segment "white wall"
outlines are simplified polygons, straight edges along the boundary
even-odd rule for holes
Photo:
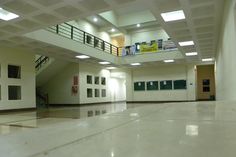
[[[19,49],[7,48],[1,47],[0,50],[0,56],[1,72],[0,79],[1,91],[0,110],[11,109],[33,108],[37,107],[36,106],[35,89],[35,54],[32,54],[34,53]],[[14,85],[21,86],[21,100],[8,100],[8,86],[10,85]],[[9,79],[8,76],[8,64],[21,66],[21,79]]]
[[[79,20],[77,21],[70,21],[69,23],[74,26],[82,30],[95,36],[100,38],[105,41],[110,43],[111,42],[111,38],[109,34],[110,33],[108,33],[104,31],[100,32],[98,28],[94,25],[85,20]]]
[[[155,67],[135,68],[130,72],[132,73],[127,73],[127,82],[126,86],[127,90],[127,101],[191,101],[196,100],[195,85],[195,72],[194,65],[167,65],[165,66]],[[153,81],[176,80],[180,80],[183,79],[187,80],[187,90],[176,90],[160,91],[162,90],[154,91],[134,91],[133,83],[135,82],[144,81]]]
[[[163,30],[165,29],[158,28],[160,29],[149,30],[145,30],[137,32],[131,34],[131,43],[134,44],[138,42],[150,42],[151,40],[155,40],[160,39],[167,40],[169,37],[165,31]]]
[[[236,15],[235,6],[236,0],[227,0],[226,2],[225,0],[225,5],[223,18],[222,27],[220,38],[218,45],[217,55],[216,60],[216,98],[219,100],[235,100],[236,98],[236,93],[235,95],[236,87],[236,72],[235,70],[236,64],[235,60],[236,56],[235,49],[236,51],[236,25],[236,19],[235,21]]]
[[[85,104],[90,103],[109,102],[122,101],[126,100],[125,87],[125,80],[117,78],[111,77],[111,72],[97,65],[96,65],[83,62],[79,63],[71,63],[61,70],[62,72],[57,74],[52,78],[41,88],[42,92],[49,95],[49,104]],[[73,96],[71,90],[73,82],[73,76],[79,76],[79,93]],[[93,98],[87,98],[87,88],[93,88]],[[100,84],[95,86],[94,81],[94,77],[99,75],[100,79]],[[91,75],[93,78],[93,84],[87,84],[87,75]],[[100,89],[100,97],[95,98],[95,89]],[[101,85],[101,77],[106,77],[106,85]],[[106,89],[106,97],[101,97],[101,89]]]
[[[48,94],[49,98],[49,103],[52,104],[79,104],[79,93],[75,95],[72,95],[72,91],[73,79],[74,76],[79,76],[79,65],[75,63],[71,63],[63,69],[61,69],[59,73],[58,73],[53,77],[46,83],[45,83],[41,89],[44,94]]]

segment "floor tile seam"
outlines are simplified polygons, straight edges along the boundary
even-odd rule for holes
[[[162,111],[160,110],[165,109],[169,107],[167,106],[163,106],[165,107],[159,108],[159,109],[152,112],[147,115],[140,116],[140,117],[130,120],[128,120],[128,121],[113,127],[109,128],[106,129],[90,135],[83,137],[67,143],[63,144],[47,150],[45,150],[41,152],[36,153],[28,156],[26,157],[34,157],[38,155],[43,154],[47,152],[62,148],[66,146],[71,145],[75,143],[80,143],[80,142],[91,138],[101,134],[104,133],[108,132],[112,130],[114,130],[121,127],[132,123],[136,121],[145,117],[150,116],[150,114],[155,114],[157,112]]]

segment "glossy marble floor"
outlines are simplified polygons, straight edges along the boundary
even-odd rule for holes
[[[4,115],[0,115],[0,157],[224,157],[236,157],[236,102],[190,102],[188,103],[174,103],[152,104],[127,104],[123,103],[108,105],[89,106],[78,108],[62,108],[42,110],[35,112],[17,113]]]

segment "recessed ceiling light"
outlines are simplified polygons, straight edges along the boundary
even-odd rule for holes
[[[75,57],[81,59],[87,59],[91,57],[84,55],[79,55]]]
[[[194,45],[194,42],[192,41],[185,41],[183,42],[179,42],[179,45],[183,47],[184,46],[190,46]]]
[[[108,70],[112,70],[117,68],[116,67],[107,67]]]
[[[139,24],[135,25],[139,28],[141,25],[142,24]]]
[[[171,12],[163,13],[161,15],[165,22],[175,21],[185,19],[185,15],[183,10],[178,10],[180,11],[175,11]]]
[[[173,63],[175,61],[173,60],[164,60],[165,63]]]
[[[138,66],[142,64],[140,63],[131,63],[130,65],[134,66]]]
[[[112,64],[110,62],[104,61],[103,62],[99,62],[99,64],[104,65]]]
[[[94,22],[97,22],[98,20],[95,16],[93,19]]]
[[[111,32],[115,32],[117,30],[113,28],[112,27]]]
[[[187,56],[197,56],[199,54],[196,52],[189,52],[184,54]]]
[[[209,62],[215,60],[212,58],[206,58],[201,60],[204,62]]]
[[[6,10],[2,8],[0,8],[0,19],[7,21],[14,19],[19,17],[19,15],[13,13]]]

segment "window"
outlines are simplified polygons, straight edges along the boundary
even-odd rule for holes
[[[19,79],[21,78],[21,67],[19,66],[12,65],[8,65],[8,78],[12,78]]]
[[[98,85],[99,85],[99,77],[94,77],[94,83]]]
[[[90,111],[88,111],[87,115],[89,116],[87,117],[92,117],[93,115],[93,111],[91,109]]]
[[[151,81],[146,83],[147,89],[148,90],[158,90],[159,86],[158,85],[158,81]]]
[[[99,110],[96,110],[95,113],[95,115],[100,115],[101,114]]]
[[[160,89],[163,90],[172,90],[172,80],[168,80],[166,81],[161,81],[160,84]]]
[[[174,88],[175,90],[182,89],[187,89],[187,85],[186,80],[175,80],[174,83]]]
[[[206,79],[202,80],[203,90],[202,88],[203,92],[210,92],[210,79]]]
[[[21,86],[8,86],[8,99],[11,100],[21,100]]]
[[[106,97],[106,89],[102,89],[102,97]]]
[[[87,88],[87,96],[88,98],[92,98],[93,96],[93,90],[91,88]]]
[[[95,89],[95,97],[100,97],[100,90],[99,89]]]
[[[134,91],[145,91],[145,82],[135,82],[134,85]]]
[[[87,75],[87,84],[92,84],[92,76],[91,75]]]
[[[106,85],[106,78],[104,77],[101,78],[101,83],[102,85]]]

